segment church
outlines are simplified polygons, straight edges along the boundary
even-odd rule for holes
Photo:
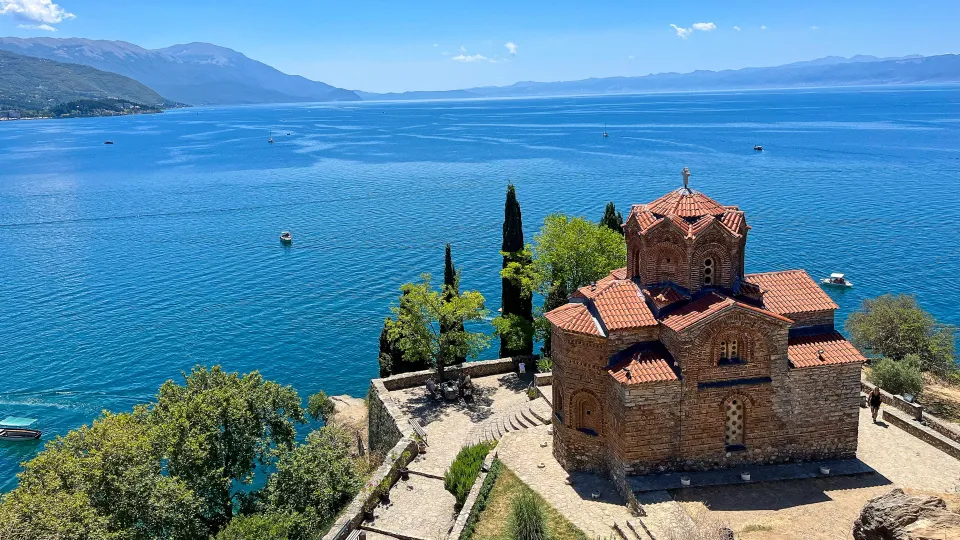
[[[624,225],[628,265],[576,291],[566,304],[545,314],[552,326],[554,455],[568,471],[588,470],[608,473],[618,482],[628,475],[667,471],[703,470],[748,464],[855,457],[857,446],[861,364],[866,358],[835,329],[835,303],[803,269],[747,274],[744,263],[749,227],[744,213],[736,206],[726,206],[688,187],[689,171],[684,169],[684,186],[649,203],[633,206]]]

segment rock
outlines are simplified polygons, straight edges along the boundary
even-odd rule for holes
[[[947,509],[945,501],[941,498],[933,496],[909,496],[898,488],[868,501],[854,525],[853,534],[854,540],[960,540],[960,515]]]
[[[330,420],[330,425],[335,425],[344,429],[353,434],[359,433],[365,448],[368,448],[367,425],[367,417],[368,411],[366,401],[360,398],[356,398],[348,395],[343,395],[339,396],[330,396],[335,406],[335,410],[333,415]]]

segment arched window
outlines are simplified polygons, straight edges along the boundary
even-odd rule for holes
[[[554,389],[555,393],[554,400],[554,412],[557,417],[562,424],[564,419],[563,404],[563,391],[562,387],[558,384],[554,384]]]
[[[587,392],[580,392],[574,396],[572,402],[574,418],[573,428],[587,434],[596,436],[601,434],[602,426],[602,412],[598,400],[591,394]]]
[[[735,396],[730,398],[726,401],[724,409],[725,419],[725,430],[724,434],[725,444],[728,448],[733,447],[743,447],[745,439],[745,405],[744,400],[740,397]]]
[[[741,357],[741,347],[740,340],[736,338],[726,338],[721,339],[717,347],[718,351],[718,364],[733,363],[740,363],[745,361],[745,359]]]
[[[714,260],[711,258],[706,258],[703,262],[703,286],[712,286],[714,283],[715,268],[714,267]]]

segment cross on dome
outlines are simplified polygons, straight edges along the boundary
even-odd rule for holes
[[[685,166],[682,172],[683,179],[685,189],[689,189],[688,184],[690,173],[689,169]]]

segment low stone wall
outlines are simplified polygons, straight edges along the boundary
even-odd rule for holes
[[[516,363],[522,361],[535,364],[536,356],[524,356],[483,361],[465,362],[462,366],[462,371],[472,378],[508,373],[515,370]],[[424,385],[427,379],[437,376],[433,370],[423,370],[414,372],[400,374],[376,380],[382,381],[385,388],[390,391],[400,390]],[[448,371],[460,371],[460,367],[448,367]]]
[[[892,395],[881,388],[881,398],[883,403],[896,408],[906,413],[916,420],[920,420],[923,416],[923,407],[919,404],[907,402],[900,395]],[[862,391],[868,394],[875,388],[875,385],[861,379],[861,387]]]
[[[412,437],[413,431],[408,419],[391,396],[383,383],[383,379],[373,379],[368,394],[368,437],[370,451],[376,453],[384,453],[395,446],[404,437]]]
[[[534,379],[535,385],[536,387],[552,385],[553,380],[553,376],[552,372],[541,373],[535,374]]]
[[[894,414],[888,414],[885,410],[882,415],[882,420],[899,428],[927,443],[960,460],[960,444],[948,439],[943,438],[937,435],[937,432],[919,422],[906,420]]]
[[[493,463],[496,458],[496,450],[488,452],[480,472],[473,485],[458,515],[453,527],[446,538],[449,540],[459,540],[468,522],[470,517]]]
[[[925,412],[922,419],[923,424],[944,436],[956,442],[960,443],[960,427],[956,423],[944,420]]]
[[[344,540],[363,522],[364,508],[375,506],[379,497],[376,488],[385,478],[389,478],[391,486],[396,482],[399,476],[399,469],[407,466],[410,461],[417,456],[417,443],[412,437],[403,437],[395,445],[386,456],[383,463],[374,473],[361,491],[342,512],[327,534],[323,538],[323,540]]]

